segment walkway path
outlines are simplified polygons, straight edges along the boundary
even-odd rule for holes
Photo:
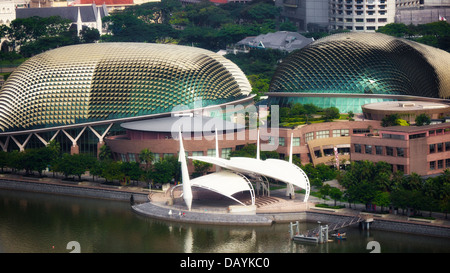
[[[208,223],[222,225],[272,225],[272,220],[264,216],[258,215],[256,214],[252,215],[221,213],[202,212],[188,211],[179,209],[175,206],[171,208],[162,204],[148,202],[132,206],[134,211],[142,215],[160,219],[192,223]]]

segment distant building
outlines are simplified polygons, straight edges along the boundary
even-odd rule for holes
[[[94,4],[98,6],[103,5],[105,5],[108,11],[111,12],[115,10],[122,10],[129,6],[138,5],[145,3],[152,2],[160,2],[160,0],[69,0],[68,2],[68,6],[79,6],[90,5]]]
[[[275,0],[275,5],[282,8],[281,16],[288,19],[288,20],[296,25],[299,31],[308,31],[312,32],[323,31],[327,31],[329,23],[329,0]]]
[[[27,18],[35,16],[42,17],[59,16],[63,18],[71,20],[72,22],[77,28],[78,34],[83,27],[87,27],[94,28],[98,29],[100,34],[103,34],[105,31],[102,25],[102,18],[109,15],[105,5],[99,6],[93,4],[89,6],[69,7],[60,7],[38,8],[25,8],[16,10],[16,18]]]
[[[411,24],[416,25],[421,24],[425,24],[438,21],[446,21],[450,19],[450,1],[446,0],[419,0],[421,1],[413,0],[396,0],[396,6],[395,23],[403,23],[407,25]]]
[[[0,25],[4,25],[9,26],[11,22],[15,19],[15,3],[12,1],[1,1],[0,4]]]
[[[296,32],[280,31],[274,33],[262,34],[255,37],[248,37],[240,41],[233,46],[227,49],[227,52],[236,54],[237,52],[241,52],[248,53],[252,49],[265,49],[269,48],[274,49],[291,52],[297,49],[301,49],[314,41],[314,38],[307,38],[303,36]]]
[[[330,29],[335,30],[365,31],[370,32],[375,32],[380,27],[390,23],[394,23],[395,11],[395,0],[348,0],[330,0]]]

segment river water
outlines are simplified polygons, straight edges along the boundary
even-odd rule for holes
[[[450,252],[450,239],[429,237],[373,230],[367,231],[355,227],[347,229],[347,240],[317,245],[297,244],[289,239],[289,224],[277,224],[267,227],[246,227],[202,225],[168,222],[151,219],[138,215],[131,210],[129,203],[115,201],[6,190],[0,190],[0,253],[68,253],[74,250],[83,253],[369,253],[372,249],[367,247],[369,242],[374,241],[379,242],[381,253],[446,253]],[[317,223],[300,223],[300,230],[307,230],[316,227]],[[77,247],[68,246],[71,241],[76,241]]]

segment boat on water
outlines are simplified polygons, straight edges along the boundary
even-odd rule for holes
[[[343,233],[337,233],[331,234],[332,237],[337,240],[346,240],[346,234],[345,232]]]

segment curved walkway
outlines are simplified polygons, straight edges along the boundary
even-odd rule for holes
[[[241,214],[219,213],[209,212],[200,212],[183,210],[176,207],[171,208],[163,205],[152,202],[145,203],[132,206],[132,209],[137,213],[146,216],[159,219],[183,222],[191,223],[227,225],[272,225],[272,220],[264,216],[253,214],[249,215]]]

